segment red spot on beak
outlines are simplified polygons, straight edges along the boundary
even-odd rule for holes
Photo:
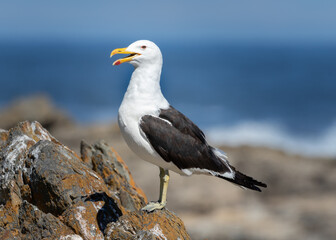
[[[115,65],[120,65],[121,63],[122,62],[119,61],[115,62]]]

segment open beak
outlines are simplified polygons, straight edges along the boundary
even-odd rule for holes
[[[113,65],[119,65],[125,62],[129,62],[130,61],[136,56],[141,55],[139,54],[134,52],[126,51],[126,48],[120,48],[113,50],[110,55],[111,58],[113,55],[120,54],[131,54],[123,58],[119,59],[114,62],[113,61]]]

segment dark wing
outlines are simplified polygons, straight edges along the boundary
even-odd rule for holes
[[[163,159],[168,162],[172,162],[180,169],[197,168],[211,170],[220,173],[228,172],[230,171],[226,165],[214,154],[212,147],[206,143],[203,132],[187,118],[181,113],[174,109],[162,110],[158,118],[151,115],[146,115],[141,118],[140,127],[152,146]]]
[[[167,109],[164,109],[160,111],[160,115],[159,116],[160,118],[168,120],[172,125],[183,133],[187,135],[189,135],[195,138],[198,138],[201,142],[206,144],[206,141],[204,133],[198,128],[198,126],[193,123],[193,122],[180,112],[171,106]]]

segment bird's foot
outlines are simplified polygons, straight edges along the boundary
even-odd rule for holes
[[[144,207],[140,210],[144,211],[151,212],[155,210],[159,210],[163,209],[166,205],[165,203],[159,202],[151,202],[149,203]]]

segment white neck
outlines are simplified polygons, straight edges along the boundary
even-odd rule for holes
[[[146,95],[150,95],[157,94],[159,91],[161,94],[160,82],[161,70],[161,66],[149,65],[146,66],[136,67],[132,75],[126,94],[130,91],[135,92],[137,92],[137,94],[145,96]]]
[[[160,79],[162,64],[162,62],[158,62],[155,64],[144,64],[140,66],[136,66],[132,76],[123,100],[124,105],[125,103],[139,106],[144,106],[152,108],[168,108],[169,104],[162,94],[160,84]]]

